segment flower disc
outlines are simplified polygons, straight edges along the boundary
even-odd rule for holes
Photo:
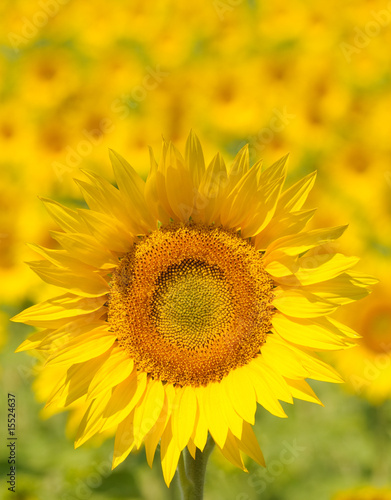
[[[135,361],[136,366],[161,381],[175,384],[197,386],[219,381],[233,369],[246,364],[258,354],[271,328],[273,290],[273,281],[264,269],[260,253],[235,233],[218,227],[190,224],[172,225],[154,232],[140,241],[123,259],[113,277],[108,316],[111,327],[118,337],[119,343]]]

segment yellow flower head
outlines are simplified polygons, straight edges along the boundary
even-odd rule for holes
[[[159,164],[151,154],[151,167],[146,183],[117,153],[110,153],[118,189],[91,172],[85,172],[87,181],[78,181],[89,209],[72,210],[47,199],[45,205],[62,230],[51,234],[62,248],[56,250],[34,247],[45,259],[29,265],[44,280],[64,289],[65,293],[21,312],[14,320],[42,328],[18,348],[45,350],[47,369],[58,375],[47,404],[61,409],[77,402],[87,407],[75,440],[78,446],[97,433],[116,430],[113,468],[144,443],[148,461],[151,465],[159,441],[164,480],[170,484],[181,452],[186,446],[191,454],[204,449],[209,433],[227,460],[244,469],[241,451],[261,464],[265,463],[252,428],[258,403],[274,415],[286,417],[279,401],[293,403],[292,397],[320,403],[305,378],[336,382],[342,381],[336,372],[314,354],[314,350],[341,349],[354,345],[355,332],[329,317],[339,306],[366,296],[371,279],[351,269],[358,260],[335,252],[335,242],[346,228],[304,230],[315,210],[301,210],[316,177],[312,173],[283,192],[287,156],[264,170],[259,161],[250,168],[247,146],[239,152],[228,170],[220,153],[205,167],[202,147],[192,132],[187,141],[185,158],[172,145],[164,142]]]

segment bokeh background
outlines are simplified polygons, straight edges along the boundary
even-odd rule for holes
[[[29,242],[54,247],[47,231],[55,229],[37,196],[50,197],[70,206],[82,206],[80,193],[72,178],[84,178],[80,169],[90,169],[113,180],[108,158],[108,148],[114,148],[144,176],[148,170],[148,145],[159,155],[162,135],[182,149],[191,127],[200,137],[208,160],[219,150],[228,162],[244,143],[249,143],[251,158],[263,158],[267,166],[290,151],[288,183],[316,169],[319,178],[306,206],[319,208],[312,227],[351,224],[338,246],[338,251],[361,257],[360,269],[381,278],[372,295],[357,305],[348,305],[339,317],[362,335],[359,347],[329,357],[342,373],[347,384],[335,386],[324,383],[312,383],[324,403],[324,408],[302,402],[286,408],[289,418],[281,420],[258,409],[256,430],[268,464],[266,471],[248,461],[249,475],[233,468],[215,452],[207,469],[206,500],[301,499],[334,500],[391,499],[391,268],[391,2],[372,0],[314,2],[309,0],[199,0],[195,2],[112,0],[1,0],[0,7],[1,28],[0,41],[0,272],[1,418],[0,422],[1,498],[33,500],[179,499],[175,482],[168,491],[164,485],[158,460],[150,471],[142,451],[132,455],[111,474],[110,468],[113,440],[95,441],[75,451],[71,440],[78,417],[76,410],[69,421],[64,414],[47,417],[39,400],[40,387],[31,388],[40,363],[26,353],[12,354],[19,343],[31,332],[30,327],[8,323],[8,319],[23,308],[49,296],[49,289],[23,262],[37,258],[24,243]],[[17,394],[17,494],[7,492],[6,393]]]

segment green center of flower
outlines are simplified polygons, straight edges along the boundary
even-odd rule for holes
[[[204,262],[187,259],[178,264],[170,266],[159,277],[156,284],[156,291],[152,300],[151,314],[154,319],[157,331],[169,342],[189,349],[193,349],[206,344],[218,334],[223,333],[224,329],[231,319],[227,313],[230,309],[230,293],[222,271],[216,266],[209,266]]]

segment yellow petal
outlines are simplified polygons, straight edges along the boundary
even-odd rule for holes
[[[193,184],[197,189],[205,171],[205,165],[203,152],[201,144],[196,134],[191,130],[186,142],[185,159],[191,173],[193,181]]]
[[[249,423],[243,421],[243,429],[242,438],[237,440],[237,446],[246,454],[260,465],[265,467],[265,462],[264,457],[255,435],[253,429]]]
[[[220,450],[226,459],[230,461],[232,464],[246,472],[248,472],[244,465],[243,460],[241,456],[237,441],[233,434],[229,432],[225,443],[223,447],[219,446]]]
[[[170,219],[169,213],[166,212],[165,207],[166,203],[168,206],[168,201],[165,202],[159,198],[158,179],[158,165],[157,165],[151,148],[149,148],[151,165],[149,173],[146,181],[145,190],[145,198],[149,209],[151,213],[156,219],[160,221],[164,224],[168,224]],[[164,190],[165,198],[166,200],[165,184],[164,185]]]
[[[266,227],[273,217],[279,196],[286,177],[286,163],[288,156],[287,154],[259,175],[259,187],[253,200],[248,202],[248,214],[241,226],[242,236],[243,238],[255,236]]]
[[[344,273],[332,279],[311,285],[306,286],[303,290],[308,293],[327,301],[338,306],[339,305],[343,305],[363,298],[370,294],[371,290],[361,285],[357,285],[354,279],[350,277],[348,273]]]
[[[241,148],[241,149],[236,155],[232,164],[228,171],[228,177],[227,194],[229,194],[241,178],[248,172],[250,168],[249,159],[249,151],[248,144],[247,144]]]
[[[334,326],[338,333],[342,333],[341,334],[353,339],[361,338],[361,336],[356,332],[347,326],[339,322],[333,318],[327,318],[330,323]]]
[[[118,190],[109,182],[105,179],[101,177],[94,172],[82,169],[81,172],[88,178],[88,182],[79,179],[75,179],[76,184],[80,186],[84,199],[91,210],[96,212],[112,214],[113,208],[116,207],[118,211],[118,206],[122,201]]]
[[[40,198],[50,215],[63,230],[68,232],[75,233],[88,233],[88,229],[84,221],[78,216],[77,212],[69,208],[64,206],[57,202],[49,199],[44,198]]]
[[[104,421],[101,430],[101,432],[120,423],[133,409],[139,402],[143,396],[147,386],[147,380],[145,372],[137,372],[134,370],[130,376],[114,388],[112,396],[103,413],[103,419]]]
[[[110,351],[110,355],[104,364],[100,368],[93,378],[89,387],[88,395],[88,399],[93,399],[101,393],[109,388],[117,385],[127,378],[133,372],[133,362],[116,343]]]
[[[208,433],[208,427],[203,406],[203,396],[198,393],[203,392],[203,388],[196,388],[197,402],[198,400],[197,411],[196,422],[192,437],[193,441],[199,450],[203,451],[207,441]]]
[[[43,340],[53,331],[49,329],[45,329],[45,330],[38,332],[34,333],[23,342],[18,347],[15,351],[15,353],[38,348]]]
[[[253,205],[253,201],[257,196],[257,175],[261,170],[262,162],[257,162],[236,184],[230,193],[228,193],[221,208],[220,218],[223,226],[231,228],[239,226],[245,219],[248,213],[249,207],[249,199]]]
[[[227,191],[221,207],[220,218],[222,223],[225,227],[236,228],[240,226],[248,214],[249,206],[253,210],[256,197],[257,199],[257,192],[258,186],[256,181],[258,172],[261,172],[262,168],[262,163],[259,161],[240,179],[230,192]]]
[[[79,260],[72,258],[67,251],[63,250],[52,249],[48,249],[35,244],[28,244],[26,245],[56,266],[59,267],[71,269],[77,272],[85,273],[86,271],[93,272],[95,268],[79,261]]]
[[[299,261],[300,269],[295,274],[302,285],[309,285],[331,279],[343,273],[355,265],[360,260],[355,257],[348,257],[341,254],[328,254],[314,255],[312,256],[307,254],[300,258]]]
[[[115,439],[113,459],[112,465],[112,469],[113,469],[123,462],[135,446],[135,442],[133,432],[133,412],[119,424],[116,432]]]
[[[278,400],[278,398],[270,384],[270,378],[266,379],[263,367],[253,361],[248,366],[248,372],[250,379],[255,391],[257,402],[273,415],[283,418],[287,417],[281,405]]]
[[[249,368],[257,367],[260,372],[262,376],[267,382],[270,387],[273,394],[280,400],[285,402],[292,403],[292,400],[289,389],[285,381],[285,378],[280,375],[274,368],[275,367],[269,365],[261,354],[256,357],[251,364],[248,365]]]
[[[216,408],[220,408],[219,413],[221,412],[221,415],[227,423],[228,427],[235,436],[236,437],[240,438],[242,434],[243,420],[234,409],[230,399],[221,385],[222,384],[211,384],[210,389],[210,394],[213,402],[215,400]]]
[[[308,371],[303,366],[293,351],[289,347],[286,342],[281,339],[277,334],[272,334],[267,336],[267,341],[262,347],[262,355],[265,361],[283,376],[293,379],[301,378],[305,378],[309,376]]]
[[[274,242],[267,248],[264,256],[265,264],[274,259],[273,252],[282,252],[288,255],[297,255],[317,246],[328,243],[340,237],[344,232],[348,226],[337,226],[339,227],[312,230],[307,232],[294,235],[287,236],[279,239]]]
[[[173,404],[175,397],[175,391],[174,387],[170,384],[166,384],[164,388],[165,390],[165,395],[164,404],[160,415],[152,429],[148,433],[145,438],[145,443],[146,455],[149,466],[152,467],[154,456],[156,449],[159,442],[162,434],[167,425],[170,421]]]
[[[63,248],[69,252],[69,255],[89,265],[101,269],[111,269],[117,266],[119,262],[117,257],[98,243],[96,239],[91,235],[71,233],[63,233],[51,231],[50,233],[53,238],[60,243]]]
[[[336,325],[332,323],[330,319],[325,317],[307,319],[297,318],[289,318],[281,314],[276,313],[273,317],[273,326],[279,335],[289,342],[311,348],[333,350],[344,347],[350,344],[344,337],[344,333]]]
[[[61,367],[55,371],[53,371],[50,366],[49,370],[39,374],[33,385],[39,398],[46,400],[44,410],[52,406],[56,409],[63,408],[65,404],[69,381],[67,381],[67,374],[68,370],[67,367]],[[42,384],[46,384],[44,389],[42,392]],[[47,395],[48,391],[50,395]]]
[[[258,171],[257,178],[258,184],[263,185],[271,184],[275,181],[281,178],[286,176],[286,164],[289,157],[289,153],[282,157],[274,163],[262,171]]]
[[[212,396],[210,388],[212,384],[205,387],[198,387],[196,393],[199,401],[200,411],[205,420],[208,429],[214,440],[219,446],[223,446],[225,442],[228,430],[228,425],[217,410],[216,404]],[[196,444],[197,439],[195,437],[195,442]]]
[[[54,351],[59,349],[72,339],[80,334],[89,332],[93,329],[99,326],[107,326],[107,323],[101,319],[102,315],[102,311],[98,311],[89,314],[87,318],[84,316],[74,319],[72,319],[71,323],[65,324],[54,330],[49,330],[52,332],[42,340],[38,349],[46,351]]]
[[[178,219],[183,222],[188,221],[193,212],[196,200],[197,191],[193,183],[192,176],[178,150],[170,143],[168,154],[169,163],[167,165],[165,182],[167,197],[172,210]]]
[[[52,356],[48,359],[48,363],[53,364],[65,364],[69,363],[73,364],[82,362],[100,355],[107,351],[113,344],[116,340],[115,335],[108,331],[107,325],[103,325],[77,336],[68,342],[60,349],[52,354]]]
[[[267,263],[265,266],[266,271],[275,278],[288,276],[293,274],[298,271],[299,265],[297,257],[281,254],[281,257],[277,260],[272,261]]]
[[[79,447],[94,435],[100,431],[103,421],[103,412],[107,405],[111,397],[111,391],[109,390],[92,401],[81,421],[75,438],[75,448]]]
[[[72,318],[76,318],[83,315],[87,315],[102,308],[107,299],[104,297],[97,297],[91,298],[79,297],[68,293],[63,295],[50,299],[26,309],[11,319],[12,321],[19,322],[39,327],[56,328],[69,322]]]
[[[190,439],[187,445],[188,450],[193,459],[195,460],[196,456],[196,447],[192,440]]]
[[[197,410],[197,399],[194,390],[191,386],[187,386],[178,391],[174,404],[174,410],[172,416],[173,434],[177,442],[179,449],[182,450],[187,444],[193,432]]]
[[[91,381],[96,373],[105,361],[107,359],[108,353],[106,352],[99,356],[84,362],[73,365],[68,369],[65,382],[66,389],[64,392],[66,396],[64,402],[64,406],[68,406],[86,395]]]
[[[161,157],[158,166],[156,173],[156,188],[159,200],[164,212],[168,214],[170,218],[176,221],[179,220],[177,216],[174,212],[171,206],[168,198],[166,182],[167,178],[167,170],[169,163],[169,158],[168,156],[169,144],[163,140]]]
[[[300,210],[307,198],[307,197],[313,186],[316,178],[317,172],[315,171],[306,176],[290,187],[290,188],[283,192],[278,202],[276,213],[283,213],[292,212]]]
[[[90,297],[96,297],[109,293],[109,286],[103,277],[96,273],[90,272],[78,273],[74,270],[56,267],[50,262],[46,261],[28,262],[29,267],[44,281],[55,286],[65,288],[79,295]]]
[[[309,378],[330,382],[339,383],[343,382],[343,380],[339,374],[330,366],[321,360],[317,358],[314,354],[310,354],[292,345],[291,348],[304,366],[308,370]]]
[[[220,216],[221,208],[224,203],[226,198],[234,189],[243,176],[247,173],[250,167],[249,162],[249,156],[248,145],[245,145],[237,154],[232,164],[229,168],[228,173],[223,160],[220,154],[215,156],[208,168],[209,172],[205,174],[205,185],[209,186],[208,188],[204,187],[208,193],[216,191],[216,200],[212,203],[213,209],[208,210],[209,214],[208,216],[210,221],[220,222]],[[212,186],[216,186],[215,190]],[[203,198],[201,194],[201,201]]]
[[[243,238],[253,237],[262,231],[269,223],[272,219],[277,201],[283,184],[286,177],[282,177],[264,189],[257,192],[257,197],[263,202],[257,202],[259,203],[248,211],[249,215],[241,225],[241,233]]]
[[[236,412],[245,420],[253,424],[254,423],[256,408],[256,397],[253,386],[250,379],[247,374],[246,370],[242,368],[238,368],[233,370],[222,380],[221,384],[224,385],[226,391]]]
[[[275,214],[268,225],[255,237],[254,247],[259,250],[264,250],[276,240],[285,236],[296,234],[302,231],[315,214],[316,209],[302,211],[286,214]]]
[[[91,210],[79,210],[80,215],[85,221],[93,237],[105,248],[112,252],[125,253],[131,249],[135,241],[135,238],[129,230],[121,223],[115,219],[105,214],[100,214]]]
[[[141,227],[146,231],[156,229],[156,221],[150,213],[148,209],[144,194],[145,187],[145,183],[137,173],[124,158],[112,150],[109,151],[116,180],[125,205],[130,215],[134,217],[136,221],[139,220]]]
[[[77,184],[81,187],[83,196],[91,210],[111,216],[120,222],[133,233],[139,225],[135,225],[133,220],[126,208],[120,192],[109,182],[95,173],[87,170],[81,170],[86,177],[88,178],[89,182],[75,180]]]
[[[332,313],[337,309],[337,305],[318,295],[305,290],[303,289],[293,290],[288,289],[276,292],[276,296],[273,301],[273,305],[281,312],[289,316],[301,318],[312,318],[327,315]]]
[[[142,401],[134,408],[134,436],[136,447],[139,448],[146,434],[152,429],[160,415],[164,404],[165,394],[163,384],[158,380],[154,381],[150,381],[144,394]]]
[[[378,279],[372,276],[364,274],[358,271],[355,271],[349,270],[347,274],[349,275],[352,280],[353,283],[359,286],[367,287],[368,286],[376,285],[379,281]]]
[[[195,209],[194,208],[193,218],[198,221],[210,224],[218,219],[221,202],[222,193],[225,192],[227,184],[227,176],[226,167],[222,156],[218,153],[212,160],[207,169],[201,181],[198,192]]]
[[[178,446],[176,441],[173,436],[172,431],[172,427],[169,423],[166,427],[163,433],[161,440],[161,448],[160,448],[162,468],[164,479],[167,486],[169,486],[174,475],[176,471],[177,466],[181,451]]]
[[[315,403],[324,406],[318,398],[312,389],[309,385],[305,380],[291,380],[287,379],[287,382],[290,388],[292,395],[294,398]]]

